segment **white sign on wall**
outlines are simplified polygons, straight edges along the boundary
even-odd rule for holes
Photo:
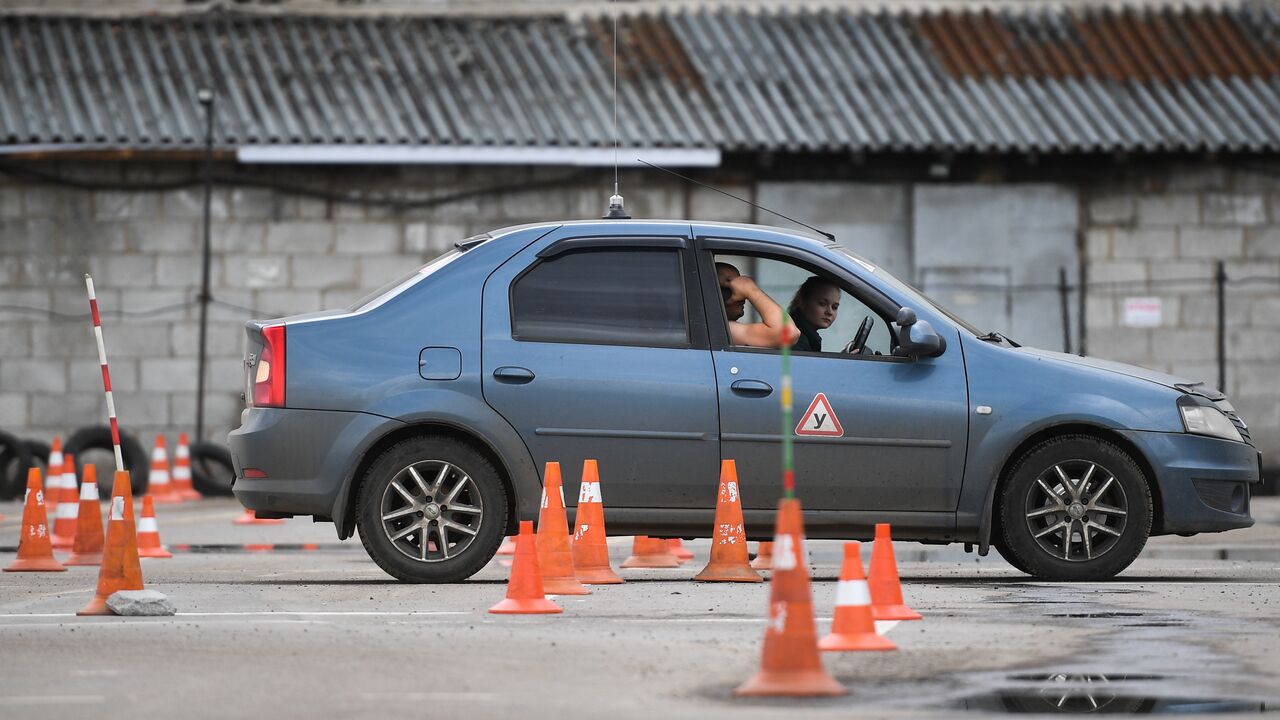
[[[1155,327],[1162,324],[1162,300],[1157,297],[1131,297],[1125,299],[1123,321],[1125,326],[1134,327]]]

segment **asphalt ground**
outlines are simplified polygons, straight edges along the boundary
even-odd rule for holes
[[[161,536],[177,553],[173,559],[142,561],[146,585],[168,595],[180,612],[171,618],[76,618],[95,587],[97,568],[72,568],[66,573],[0,574],[0,718],[466,717],[471,718],[610,717],[614,718],[971,717],[1024,712],[1251,712],[1280,707],[1280,502],[1257,500],[1255,528],[1225,534],[1153,539],[1143,557],[1113,582],[1059,585],[1030,580],[993,555],[979,559],[954,549],[897,544],[907,602],[926,618],[885,628],[899,651],[824,655],[827,669],[851,691],[847,697],[819,700],[740,700],[729,692],[758,668],[768,585],[691,583],[706,558],[707,540],[686,543],[698,557],[678,570],[625,570],[626,585],[597,587],[591,597],[557,597],[563,616],[493,616],[484,611],[504,596],[507,569],[495,561],[466,584],[418,587],[395,582],[368,559],[357,539],[338,544],[330,526],[299,518],[276,526],[232,526],[241,509],[228,499],[159,507]],[[842,548],[836,541],[811,544],[819,632],[829,625]],[[0,565],[11,562],[21,508],[0,503]],[[612,540],[615,565],[627,554],[627,540]]]

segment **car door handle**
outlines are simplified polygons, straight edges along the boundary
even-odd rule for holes
[[[771,394],[773,389],[768,383],[761,381],[744,379],[735,381],[731,385],[731,389],[735,392],[739,394],[751,397],[765,397]]]
[[[511,384],[524,384],[532,381],[535,377],[534,373],[526,368],[510,366],[496,368],[492,375],[498,381]]]

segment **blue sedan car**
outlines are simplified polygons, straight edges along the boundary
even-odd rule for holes
[[[893,523],[896,539],[996,547],[1015,567],[1048,580],[1110,578],[1133,562],[1151,534],[1214,532],[1250,526],[1249,491],[1260,479],[1260,456],[1225,396],[1203,385],[1141,368],[1025,347],[972,326],[840,244],[775,228],[682,221],[607,220],[517,226],[459,241],[455,249],[347,309],[248,324],[246,408],[230,439],[239,501],[265,518],[305,515],[333,523],[344,540],[357,530],[371,557],[392,576],[411,582],[455,582],[484,567],[517,521],[537,516],[544,462],[561,462],[571,514],[583,458],[598,459],[609,532],[685,538],[710,536],[721,457],[736,459],[748,535],[767,540],[780,489],[780,349],[735,343],[772,301],[781,306],[799,285],[824,288],[824,309],[810,314],[800,291],[790,307],[807,340],[793,356],[797,481],[811,538],[869,538],[875,522]],[[747,307],[727,279],[754,275],[757,298]]]

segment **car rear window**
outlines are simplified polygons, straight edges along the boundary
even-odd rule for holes
[[[516,280],[511,295],[514,338],[520,340],[661,346],[681,346],[689,343],[680,257],[677,251],[655,248],[588,250],[564,254],[539,263]]]
[[[357,301],[348,307],[348,312],[358,312],[371,308],[392,297],[424,277],[433,273],[449,263],[461,254],[460,250],[454,249],[445,253],[380,287]]]

